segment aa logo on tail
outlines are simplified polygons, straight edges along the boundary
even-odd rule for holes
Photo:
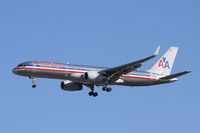
[[[166,57],[163,57],[159,62],[158,67],[166,68],[170,69],[169,63],[166,59]]]

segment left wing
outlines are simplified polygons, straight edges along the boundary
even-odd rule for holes
[[[106,77],[107,77],[107,79],[108,83],[112,83],[116,81],[121,76],[124,74],[126,74],[132,71],[137,69],[138,68],[142,66],[141,63],[142,63],[151,59],[157,56],[159,52],[160,48],[160,46],[158,46],[158,47],[153,55],[143,59],[136,61],[123,65],[112,68],[106,69],[99,72],[102,75]]]

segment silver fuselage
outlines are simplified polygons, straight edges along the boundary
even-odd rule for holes
[[[88,66],[69,64],[55,63],[47,62],[31,61],[29,62],[25,62],[20,64],[16,67],[13,69],[13,73],[17,74],[18,75],[37,78],[47,78],[56,79],[69,80],[77,83],[88,84],[93,84],[98,86],[102,86],[105,84],[97,83],[91,83],[84,79],[83,76],[86,72],[93,71],[101,71],[108,68],[104,67]],[[177,80],[178,79],[172,80],[161,80],[160,77],[166,76],[147,72],[145,71],[140,71],[136,70],[132,72],[131,72],[126,75],[122,75],[118,80],[111,84],[109,85],[115,85],[136,86],[144,86],[155,85],[160,84],[173,82]]]

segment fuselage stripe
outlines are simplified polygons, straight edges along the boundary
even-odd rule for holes
[[[40,68],[26,67],[18,67],[15,69],[29,69],[30,71],[30,69],[34,70],[38,70],[49,71],[64,72],[78,73],[84,74],[85,72],[76,71],[68,70],[61,70],[55,69],[51,69],[47,68],[49,69],[45,68]]]
[[[83,74],[86,72],[78,71],[67,70],[63,70],[48,68],[43,68],[29,67],[16,67],[16,69],[23,69],[34,70],[49,71],[62,72],[77,73]],[[120,77],[128,78],[141,79],[151,80],[155,80],[155,78],[144,77],[132,76],[128,75],[124,75]]]
[[[155,78],[142,77],[132,76],[127,75],[124,75],[120,77],[130,78],[141,79],[151,80],[155,80]]]

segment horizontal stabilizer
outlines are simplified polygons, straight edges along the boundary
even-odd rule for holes
[[[179,77],[186,74],[192,72],[190,71],[185,71],[183,72],[182,72],[170,75],[160,78],[161,79],[170,79],[174,78]]]

